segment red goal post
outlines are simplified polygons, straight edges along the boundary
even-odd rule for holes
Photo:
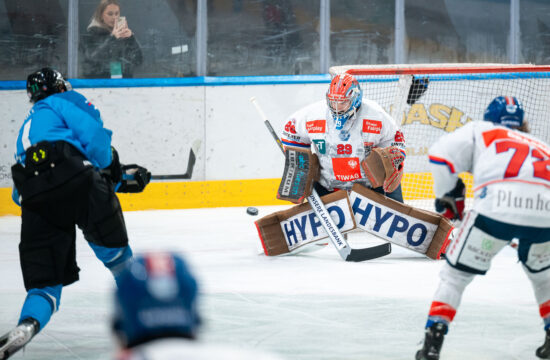
[[[401,126],[407,145],[407,155],[403,185],[405,201],[412,202],[417,206],[433,210],[433,180],[428,168],[427,149],[439,136],[453,131],[470,121],[483,120],[483,114],[488,104],[497,96],[514,96],[524,105],[525,119],[529,124],[530,132],[550,144],[550,66],[494,64],[476,64],[450,63],[445,64],[370,65],[347,65],[331,67],[329,71],[332,76],[343,73],[348,73],[357,77],[363,89],[364,96],[379,103]],[[468,194],[471,199],[472,178],[467,174],[461,174],[468,187]]]

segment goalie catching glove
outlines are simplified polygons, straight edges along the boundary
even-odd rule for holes
[[[388,193],[395,191],[400,184],[403,175],[404,161],[405,157],[398,148],[394,146],[392,146],[385,148],[373,148],[369,155],[361,164],[363,169],[373,188],[383,187],[384,191]]]
[[[447,218],[451,220],[462,220],[464,211],[465,203],[465,193],[466,189],[464,184],[462,180],[458,178],[456,183],[455,188],[448,192],[441,198],[436,198],[435,203],[435,209],[438,213]]]
[[[118,153],[114,147],[111,147],[112,153],[112,161],[109,167],[101,170],[102,174],[110,179],[115,186],[115,191],[121,193],[137,193],[142,192],[150,181],[151,177],[151,173],[145,168],[135,164],[123,165],[120,163]]]

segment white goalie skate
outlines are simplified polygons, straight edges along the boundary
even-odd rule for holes
[[[27,344],[33,337],[39,329],[39,325],[37,321],[33,319],[24,319],[19,325],[9,332],[4,335],[0,339],[0,360],[4,360],[8,358]]]

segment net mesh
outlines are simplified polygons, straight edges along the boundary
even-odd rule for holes
[[[550,123],[547,118],[550,113],[550,67],[542,66],[522,65],[518,66],[494,64],[482,66],[475,64],[432,64],[412,66],[344,66],[331,68],[331,75],[347,72],[357,77],[364,91],[364,96],[379,103],[401,126],[407,145],[407,156],[405,164],[405,173],[402,184],[405,201],[425,209],[433,210],[433,178],[429,172],[427,152],[431,144],[443,134],[450,133],[470,121],[482,121],[484,112],[489,103],[497,96],[515,96],[523,105],[525,115],[524,120],[528,122],[530,132],[546,142],[550,142]],[[473,181],[469,174],[460,174],[465,182],[471,203]]]

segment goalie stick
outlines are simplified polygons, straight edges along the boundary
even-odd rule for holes
[[[196,154],[200,147],[201,141],[196,139],[191,147],[188,160],[186,173],[182,174],[162,175],[152,175],[151,178],[153,180],[159,180],[180,179],[191,179],[193,172],[194,167],[196,160]]]
[[[350,247],[347,241],[341,233],[328,212],[315,189],[312,189],[312,194],[307,197],[308,202],[315,213],[321,222],[321,224],[329,236],[329,238],[341,257],[346,261],[359,262],[373,259],[387,255],[391,253],[391,243],[386,243],[367,248],[359,249],[354,249]],[[284,155],[284,148],[282,143],[254,96],[250,100],[256,108],[273,138],[276,142]]]

